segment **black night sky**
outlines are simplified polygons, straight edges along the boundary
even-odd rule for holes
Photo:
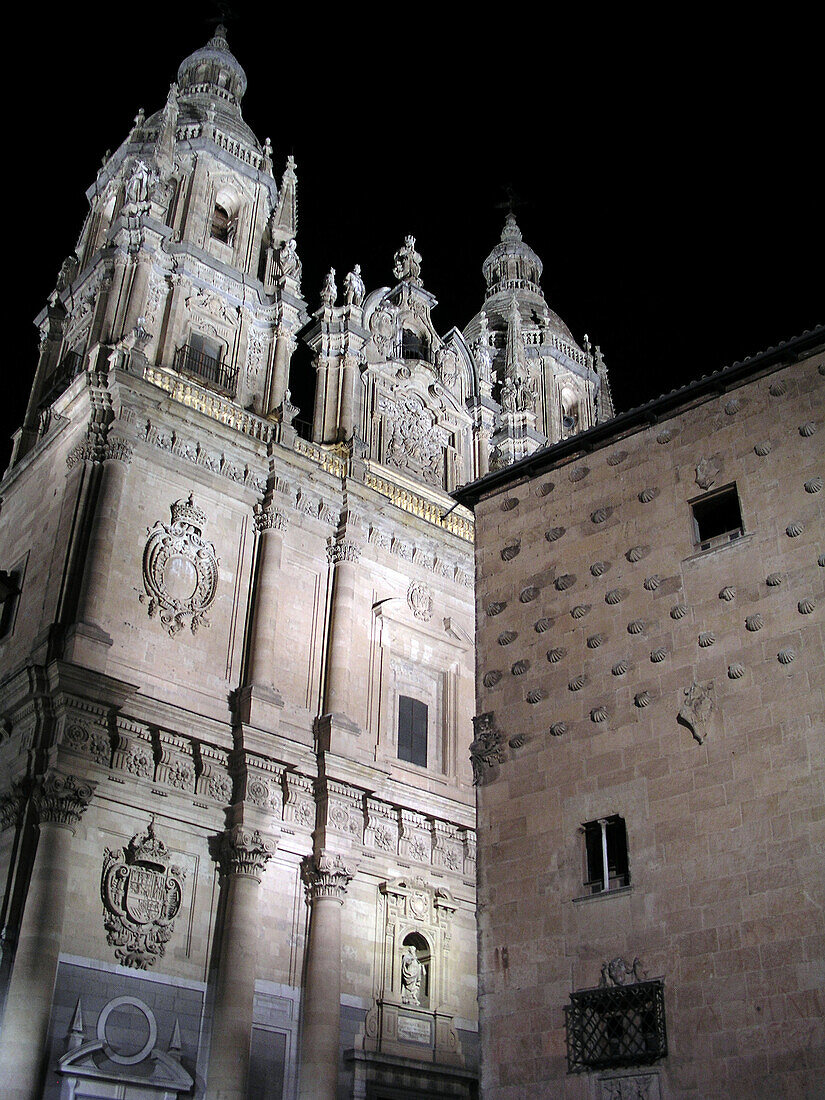
[[[243,115],[261,140],[271,137],[278,179],[289,152],[297,159],[303,293],[314,310],[325,271],[334,265],[339,279],[359,261],[368,289],[391,282],[392,255],[408,232],[416,236],[425,286],[440,300],[432,318],[440,332],[465,325],[483,303],[482,261],[499,238],[508,188],[521,200],[515,211],[524,236],[544,261],[544,295],[581,343],[585,331],[604,352],[617,409],[624,410],[823,322],[822,95],[812,27],[704,24],[685,8],[644,19],[623,9],[601,16],[593,5],[571,11],[501,6],[497,13],[471,9],[450,28],[447,9],[423,4],[375,7],[249,4],[236,0],[227,20],[230,46],[248,75]],[[12,273],[11,344],[0,448],[5,468],[11,432],[20,422],[36,361],[36,330],[31,323],[52,289],[62,260],[74,247],[87,207],[85,195],[105,151],[121,144],[139,107],[150,113],[162,106],[181,59],[208,40],[217,21],[215,4],[104,5],[93,2],[47,18],[41,10],[22,11],[16,36],[26,74],[6,116],[7,260]]]

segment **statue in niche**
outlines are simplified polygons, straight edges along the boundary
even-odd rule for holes
[[[409,280],[420,285],[421,256],[415,249],[415,236],[407,235],[404,244],[394,255],[393,274],[398,281]]]
[[[281,246],[277,255],[276,264],[276,277],[281,286],[285,278],[289,277],[299,284],[302,272],[302,266],[297,251],[296,240],[291,238]]]
[[[365,285],[361,276],[360,264],[355,264],[353,270],[346,275],[343,285],[346,303],[348,305],[362,306],[365,295]]]
[[[418,958],[415,948],[410,944],[404,950],[401,964],[402,1002],[406,1004],[420,1005],[420,998],[422,982],[424,978],[424,967]]]
[[[126,201],[137,205],[144,204],[148,201],[151,178],[149,168],[143,160],[136,160],[131,175],[126,184]]]

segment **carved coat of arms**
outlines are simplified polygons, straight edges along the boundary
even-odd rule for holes
[[[211,543],[201,537],[207,518],[204,512],[196,507],[190,494],[189,499],[176,501],[171,507],[172,524],[164,524],[158,521],[150,531],[143,558],[143,578],[145,590],[138,598],[148,606],[149,617],[159,613],[160,621],[171,637],[176,634],[188,623],[193,634],[202,625],[210,625],[206,614],[214,601],[217,585],[219,560]]]
[[[150,823],[146,833],[135,835],[126,847],[118,851],[105,849],[101,885],[101,896],[104,907],[104,925],[107,931],[107,940],[120,964],[145,970],[164,954],[165,946],[173,931],[173,922],[181,907],[185,871],[171,863],[172,858],[165,844],[155,835],[154,824]]]

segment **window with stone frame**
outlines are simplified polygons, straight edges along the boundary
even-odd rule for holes
[[[13,633],[20,600],[28,554],[10,570],[0,570],[0,641],[8,637]]]
[[[599,987],[570,994],[570,1004],[565,1007],[567,1042],[568,1073],[578,1073],[617,1067],[650,1064],[668,1055],[663,980],[633,980],[635,974],[628,972],[618,984],[607,978]],[[616,959],[605,970],[624,960]]]
[[[398,695],[398,715],[397,748],[398,759],[423,767],[427,767],[428,731],[428,706],[420,700],[404,695]]]
[[[744,532],[740,504],[735,483],[693,500],[690,504],[694,529],[694,542],[703,550],[740,538]]]
[[[616,814],[608,817],[585,823],[582,827],[584,842],[584,886],[589,894],[598,894],[626,887],[630,885],[629,858],[625,820]]]

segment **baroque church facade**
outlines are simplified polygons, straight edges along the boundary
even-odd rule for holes
[[[222,30],[182,62],[163,109],[139,117],[88,190],[89,216],[38,323],[42,342],[31,394],[2,485],[0,664],[2,1007],[0,1078],[12,1097],[336,1097],[473,1096],[477,1080],[475,798],[469,755],[475,706],[473,520],[449,495],[457,487],[612,416],[606,372],[598,349],[580,345],[543,299],[540,264],[511,215],[485,265],[485,306],[464,330],[436,331],[413,237],[393,255],[391,285],[368,291],[356,266],[340,283],[330,270],[313,311],[304,296],[297,222],[297,172],[291,157],[276,179],[271,143],[259,141],[241,117],[246,78]],[[315,378],[311,425],[303,428],[291,398],[293,353],[300,339],[310,351]]]

